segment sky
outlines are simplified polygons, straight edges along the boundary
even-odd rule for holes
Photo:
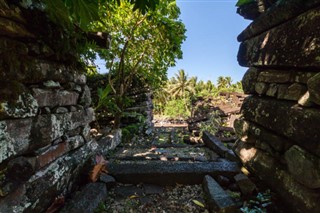
[[[239,66],[237,60],[237,54],[239,47],[236,37],[250,24],[250,21],[246,20],[236,13],[236,0],[177,0],[177,4],[181,11],[180,17],[187,30],[186,34],[187,38],[182,45],[183,56],[183,60],[178,60],[175,67],[169,68],[168,73],[168,77],[170,78],[181,69],[185,70],[189,77],[193,76],[197,76],[199,81],[200,80],[206,81],[211,80],[214,84],[219,76],[231,76],[234,83],[241,80],[247,68]]]
[[[177,0],[177,5],[179,6],[181,13],[180,17],[187,30],[186,34],[187,38],[182,45],[183,59],[177,61],[176,66],[168,69],[168,79],[174,76],[180,69],[184,69],[188,76],[197,76],[199,80],[207,81],[211,80],[214,84],[219,76],[230,76],[234,83],[241,80],[247,68],[239,66],[237,60],[237,54],[239,47],[237,40],[237,36],[251,23],[236,13],[236,9],[235,5],[238,0]],[[96,64],[100,68],[100,72],[106,72],[104,65],[105,63],[97,59]]]

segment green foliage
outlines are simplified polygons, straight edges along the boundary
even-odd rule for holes
[[[110,113],[114,114],[113,115],[117,112],[120,112],[121,110],[115,103],[115,98],[112,94],[111,96],[112,90],[110,85],[107,85],[104,89],[100,88],[98,88],[98,91],[97,91],[99,99],[98,98],[98,103],[96,107],[96,109],[99,109],[103,107],[105,109]]]
[[[219,131],[219,127],[222,126],[223,123],[218,111],[212,111],[214,112],[210,113],[208,121],[207,121],[200,123],[200,134],[202,137],[203,132],[206,131],[213,135],[214,135]]]
[[[131,141],[131,140],[134,136],[139,134],[141,129],[142,128],[141,123],[136,123],[138,124],[132,124],[127,126],[123,128],[122,129],[122,141],[123,143],[127,143]]]
[[[237,8],[238,7],[251,3],[255,2],[255,0],[238,0],[238,2],[236,4]]]
[[[164,111],[164,115],[173,118],[187,118],[189,115],[190,117],[190,112],[186,110],[186,106],[187,106],[191,103],[189,103],[184,99],[175,99],[168,101],[165,107]]]
[[[123,115],[126,97],[125,97],[131,88],[134,81],[142,82],[143,87],[156,88],[166,79],[166,72],[169,66],[174,65],[176,59],[182,57],[181,45],[185,37],[185,27],[179,19],[180,12],[174,1],[170,0],[160,0],[154,11],[149,11],[144,14],[134,8],[128,0],[121,0],[120,4],[108,5],[102,6],[100,15],[102,19],[92,25],[92,31],[108,31],[112,38],[111,48],[107,50],[99,50],[99,56],[107,62],[106,66],[109,71],[109,84],[112,90],[114,97],[114,101],[119,110],[116,114],[115,127],[120,125],[120,120]]]
[[[266,207],[267,207],[272,204],[271,197],[271,192],[270,190],[266,190],[266,192],[262,193],[258,193],[255,199],[251,199],[246,206],[242,207],[240,210],[241,212],[248,213],[266,213],[267,211]]]

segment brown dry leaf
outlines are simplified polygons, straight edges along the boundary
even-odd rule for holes
[[[101,172],[106,171],[105,165],[103,164],[98,164],[96,165],[95,165],[93,169],[90,173],[90,179],[92,182],[96,182],[98,179],[101,173]]]
[[[55,213],[59,211],[63,206],[65,202],[64,196],[59,196],[57,197],[56,197],[54,201],[51,205],[47,210],[46,213]]]

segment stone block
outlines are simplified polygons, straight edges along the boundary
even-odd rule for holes
[[[285,153],[285,157],[288,167],[290,173],[291,173],[295,180],[296,180],[305,186],[313,189],[320,188],[320,161],[319,157],[317,157],[304,150],[298,146],[294,145]]]
[[[107,188],[111,188],[115,186],[116,186],[116,182],[115,178],[110,175],[104,174],[106,173],[101,173],[99,177],[99,181],[104,183],[105,185],[106,183]]]
[[[28,118],[24,119],[8,120],[0,121],[0,152],[1,150],[0,157],[0,163],[5,160],[16,155],[20,155],[25,153],[29,148],[30,143],[31,130],[32,119],[31,118]]]
[[[247,121],[248,129],[247,141],[255,141],[255,143],[259,145],[256,146],[266,151],[269,151],[269,153],[273,153],[273,151],[279,152],[280,153],[284,153],[284,151],[288,149],[293,143],[294,142],[290,141],[286,138],[279,135],[256,124]],[[265,144],[269,145],[270,147],[265,147],[264,143]],[[271,146],[272,149],[270,151]]]
[[[267,96],[276,97],[278,89],[278,85],[273,83],[271,84],[270,84],[268,89],[266,93]]]
[[[12,20],[1,17],[0,18],[0,35],[2,36],[14,38],[35,38],[35,35],[28,31],[25,26],[17,22],[12,21]]]
[[[79,95],[77,92],[70,91],[52,90],[48,90],[44,89],[34,88],[33,90],[32,88],[34,98],[36,99],[39,106],[39,107],[43,107],[47,106],[51,107],[62,106],[76,105],[78,101]]]
[[[0,103],[0,119],[13,118],[25,118],[32,117],[36,116],[39,108],[39,106],[35,98],[29,93],[24,93],[21,95],[19,95],[18,99],[14,102],[6,102]]]
[[[79,103],[84,106],[87,107],[89,107],[91,105],[92,101],[89,87],[86,84],[83,89],[82,94],[80,96]]]
[[[247,97],[242,106],[242,112],[245,119],[246,120],[253,122],[281,136],[284,136],[310,152],[320,156],[320,143],[319,145],[320,135],[319,127],[320,119],[320,111],[316,108],[302,108],[291,102],[278,100],[272,100],[256,97]]]
[[[311,67],[320,68],[320,40],[316,39],[320,36],[320,27],[318,23],[320,22],[320,12],[318,8],[316,8],[304,13],[292,20],[279,25],[274,28],[241,43],[238,54],[238,61],[241,66],[257,66],[255,67],[266,66],[288,67],[305,68]]]
[[[264,95],[267,91],[269,87],[269,85],[265,83],[261,82],[257,82],[255,85],[255,89],[256,93],[258,93],[260,95]]]
[[[32,148],[35,149],[43,147],[49,144],[69,131],[76,129],[79,127],[84,127],[94,119],[94,112],[92,108],[89,108],[85,110],[80,110],[75,112],[71,112],[63,114],[58,114],[40,115],[35,118],[32,129]]]
[[[242,79],[242,84],[243,90],[245,94],[255,94],[255,84],[257,81],[257,80],[259,73],[258,69],[252,67],[250,68],[249,68],[245,74]]]
[[[311,101],[313,100],[311,100],[309,91],[308,91],[298,100],[298,104],[302,106],[307,107],[315,106],[314,102]]]
[[[76,193],[76,194],[70,201],[66,202],[65,206],[61,209],[60,213],[91,213],[95,212],[95,210],[99,205],[102,202],[106,199],[107,195],[107,190],[105,184],[101,183],[89,183],[80,191]]]
[[[202,136],[203,141],[207,147],[211,149],[222,157],[224,157],[225,153],[229,150],[218,138],[206,131],[203,132],[203,138]]]
[[[294,76],[294,77],[293,81],[298,83],[307,84],[308,80],[312,77],[318,73],[314,72],[297,72]]]
[[[293,83],[295,84],[290,85],[287,90],[283,98],[283,99],[288,100],[298,101],[307,91],[307,87],[305,85],[297,83]]]
[[[72,150],[76,149],[84,144],[84,139],[80,136],[76,136],[69,138],[64,142],[56,144],[58,145],[51,146],[37,153],[37,155],[35,158],[35,169],[37,170],[47,165],[61,156]]]
[[[203,187],[206,199],[209,206],[210,212],[228,213],[230,212],[231,213],[236,212],[236,206],[233,200],[211,176],[207,175],[206,175],[203,180]]]
[[[307,84],[309,93],[310,93],[310,99],[315,103],[318,105],[320,105],[320,73],[317,74],[308,80]]]
[[[236,174],[238,175],[234,176],[234,180],[235,180],[242,194],[242,195],[247,196],[252,195],[256,189],[256,185],[245,175],[241,173],[242,174]]]
[[[267,70],[269,71],[264,71],[260,72],[257,80],[260,82],[271,83],[286,83],[290,82],[292,73],[288,71],[272,70]]]
[[[245,164],[248,169],[254,174],[256,175],[270,187],[270,189],[275,191],[283,202],[282,202],[288,211],[299,212],[310,212],[315,213],[319,211],[320,205],[319,201],[320,195],[317,191],[309,189],[296,181],[294,179],[291,174],[290,174],[284,170],[279,166],[279,162],[275,159],[261,151],[257,150],[256,154]]]
[[[97,152],[101,152],[99,145],[96,141],[91,141],[86,143],[81,147],[60,157],[38,171],[29,178],[28,181],[19,186],[16,190],[0,200],[0,209],[5,212],[44,212],[50,205],[53,201],[54,197],[62,193],[70,193],[80,174],[89,174],[89,170],[84,170],[84,166]],[[116,141],[120,138],[110,136],[112,144],[120,144]],[[94,194],[89,196],[95,196]]]
[[[244,41],[271,29],[274,27],[286,22],[294,18],[304,12],[310,9],[315,8],[320,4],[318,0],[307,0],[309,1],[301,0],[296,0],[292,1],[279,1],[264,13],[263,13],[248,26],[238,37],[238,41]],[[289,34],[293,33],[291,31],[287,31],[292,33]]]

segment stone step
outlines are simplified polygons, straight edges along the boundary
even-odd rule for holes
[[[156,148],[141,148],[136,147],[132,148],[122,148],[118,150],[115,154],[113,159],[122,160],[120,161],[127,160],[155,160],[159,160],[166,161],[170,160],[177,161],[199,161],[203,162],[208,161],[216,161],[219,156],[211,150],[207,148],[203,147],[184,147],[176,148],[178,147]]]
[[[221,175],[232,178],[233,176],[237,174],[240,170],[237,163],[227,161],[221,162],[201,162],[197,163],[187,162],[155,161],[119,161],[109,161],[108,168],[109,174],[113,176],[118,182],[127,183],[131,183],[136,184],[141,182],[146,183],[158,184],[165,185],[175,185],[176,183],[183,184],[200,184],[202,181],[205,175],[210,175],[214,177]]]

